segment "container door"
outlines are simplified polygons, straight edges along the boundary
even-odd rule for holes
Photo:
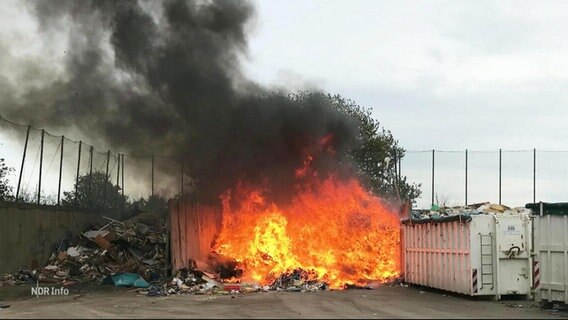
[[[568,216],[564,215],[535,216],[535,251],[537,255],[534,274],[535,276],[535,290],[538,298],[550,302],[555,301],[568,303]]]
[[[498,280],[498,295],[526,295],[530,294],[531,283],[530,248],[531,229],[530,224],[530,218],[527,216],[496,216],[496,239]]]

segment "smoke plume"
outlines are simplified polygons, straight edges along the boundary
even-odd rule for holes
[[[253,182],[268,181],[276,194],[289,189],[296,168],[302,166],[307,153],[323,136],[330,135],[335,159],[318,159],[317,163],[323,171],[341,161],[354,140],[356,126],[345,115],[330,108],[329,101],[316,94],[291,97],[254,83],[244,76],[240,63],[247,53],[247,31],[255,17],[254,9],[250,2],[225,0],[219,1],[84,1],[61,0],[57,1],[34,1],[27,4],[36,18],[44,40],[48,41],[58,34],[67,34],[63,72],[10,99],[11,104],[2,108],[8,117],[49,127],[76,128],[95,141],[103,141],[113,150],[134,154],[169,155],[184,161],[187,171],[194,181],[201,197],[212,199],[237,182],[244,180]],[[179,175],[179,168],[165,166],[159,169],[172,175]]]

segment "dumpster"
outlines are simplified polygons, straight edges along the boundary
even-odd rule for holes
[[[544,306],[551,306],[552,303],[568,303],[568,203],[545,203],[529,203],[525,206],[533,211],[534,254],[534,264],[533,271],[535,300],[540,302]]]
[[[507,215],[497,214],[460,214],[441,218],[413,219],[403,220],[403,254],[405,281],[410,284],[425,286],[472,296],[491,296],[497,300],[503,295],[523,295],[527,298],[531,297],[532,275],[532,231],[530,215],[526,214]]]

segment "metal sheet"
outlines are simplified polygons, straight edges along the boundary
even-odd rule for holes
[[[535,261],[533,270],[535,291],[535,299],[552,302],[561,302],[568,303],[568,215],[549,215],[538,216],[534,216],[534,233]]]
[[[476,215],[468,221],[451,220],[443,222],[432,222],[416,224],[408,223],[403,225],[404,245],[403,256],[406,282],[468,295],[490,295],[498,298],[502,295],[518,294],[527,295],[531,294],[532,274],[532,261],[530,253],[532,242],[531,219],[525,215]]]

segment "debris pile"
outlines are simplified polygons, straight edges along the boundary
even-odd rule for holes
[[[240,274],[235,261],[220,257],[212,257],[210,263],[198,266],[195,260],[188,260],[189,267],[180,269],[170,278],[166,278],[167,258],[166,250],[167,232],[164,221],[160,218],[154,220],[140,215],[122,222],[104,216],[108,223],[103,226],[92,227],[88,230],[70,239],[63,240],[43,267],[32,270],[23,268],[17,273],[0,276],[0,286],[7,286],[24,284],[33,285],[37,283],[58,283],[65,286],[79,283],[90,282],[140,288],[138,292],[150,296],[159,296],[181,294],[226,294],[273,291],[296,292],[313,292],[330,290],[328,283],[319,279],[315,271],[301,269],[297,269],[282,273],[268,285],[239,281]],[[389,283],[370,283],[365,286],[346,284],[344,289],[373,289],[380,285]],[[391,285],[400,283],[400,278],[393,278]]]
[[[0,280],[1,285],[33,284],[37,282],[44,283],[59,283],[66,285],[83,282],[113,283],[118,286],[132,285],[139,287],[149,286],[145,280],[152,282],[163,280],[167,261],[166,254],[167,233],[162,219],[158,218],[153,219],[147,216],[138,216],[122,222],[104,216],[108,223],[100,228],[94,228],[82,233],[72,239],[64,239],[43,268],[36,270],[29,270],[23,267],[18,273],[4,275]],[[141,281],[134,279],[141,277]]]
[[[205,293],[211,291],[217,291],[222,289],[222,285],[216,280],[214,280],[214,275],[210,274],[194,269],[183,268],[178,271],[174,278],[168,283],[164,284],[164,288],[168,294],[198,293]]]
[[[513,208],[503,205],[487,202],[479,203],[464,206],[455,206],[451,207],[445,206],[440,207],[434,204],[430,210],[411,210],[412,219],[432,219],[462,215],[468,216],[469,215],[489,214],[506,215],[530,215],[531,211],[523,207],[517,207]]]
[[[199,270],[193,260],[189,260],[191,268],[183,268],[179,269],[171,280],[166,282],[161,285],[153,285],[146,289],[139,290],[139,292],[148,296],[156,296],[182,294],[227,294],[241,292],[249,292],[260,291],[263,289],[258,284],[238,283],[224,283],[219,273],[212,273]],[[269,287],[265,287],[265,292]]]
[[[317,279],[317,274],[313,271],[301,269],[297,269],[283,273],[278,277],[269,285],[262,286],[258,283],[235,282],[233,277],[229,283],[225,282],[219,273],[211,273],[195,269],[181,268],[177,273],[173,279],[160,287],[154,286],[138,292],[151,296],[181,294],[226,294],[275,291],[280,292],[314,292],[331,290],[328,283]],[[379,286],[384,285],[396,286],[402,284],[402,277],[393,277],[389,282],[370,282],[364,286],[346,284],[343,289],[375,289]]]
[[[7,286],[12,286],[16,284],[16,278],[14,275],[10,274],[5,274],[1,276],[0,277],[0,287]]]
[[[304,292],[308,291],[312,292],[322,290],[327,290],[329,286],[327,283],[319,280],[316,280],[318,275],[313,271],[308,271],[301,269],[296,269],[292,271],[284,273],[276,279],[273,282],[270,286],[270,289],[278,291],[284,290],[285,291],[300,292]]]

